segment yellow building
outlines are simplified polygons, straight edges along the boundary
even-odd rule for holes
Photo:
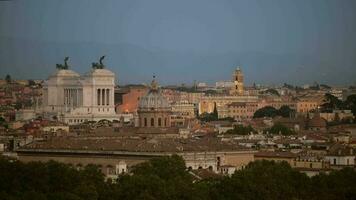
[[[231,87],[230,94],[233,95],[244,95],[244,77],[240,68],[241,67],[237,67],[233,74],[233,84],[234,82],[232,89]]]
[[[258,96],[246,95],[244,92],[244,82],[243,84],[244,78],[241,70],[239,66],[233,73],[233,80],[234,84],[230,91],[230,95],[220,95],[202,96],[199,103],[198,107],[198,111],[199,115],[203,114],[204,113],[211,113],[214,111],[215,105],[219,114],[219,118],[224,118],[230,116],[228,114],[229,110],[227,106],[228,104],[237,103],[254,103],[258,102]]]
[[[245,102],[241,103],[237,102],[232,102],[234,103],[228,104],[226,105],[224,109],[222,109],[218,110],[219,118],[224,118],[229,117],[233,118],[237,120],[252,119],[254,114],[258,109],[258,103],[256,102]]]
[[[172,111],[173,113],[183,117],[186,118],[195,118],[195,108],[193,103],[189,103],[188,101],[180,101],[172,104]]]

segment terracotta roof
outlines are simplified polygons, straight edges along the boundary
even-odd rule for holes
[[[318,115],[314,116],[310,121],[309,119],[308,126],[308,127],[315,128],[326,128],[327,126],[326,120],[322,118]]]
[[[212,137],[206,137],[199,139],[191,138],[187,139],[177,138],[163,138],[131,136],[99,137],[56,137],[46,141],[37,141],[23,147],[23,149],[27,149],[71,150],[82,150],[105,151],[115,151],[138,152],[185,152],[208,151],[224,151],[247,150],[251,150],[247,148],[239,146],[237,142],[233,141],[222,141],[221,139]]]

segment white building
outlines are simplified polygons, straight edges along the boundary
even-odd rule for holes
[[[332,168],[352,167],[356,166],[355,165],[355,155],[352,147],[344,146],[339,144],[335,144],[335,145],[331,147],[329,151],[325,157],[325,160],[329,161]]]
[[[70,124],[76,124],[88,121],[98,121],[104,119],[111,120],[118,119],[118,118],[115,112],[114,99],[115,74],[103,67],[102,62],[100,67],[94,66],[92,70],[86,74],[82,76],[75,72],[67,68],[60,68],[52,75],[48,79],[44,84],[43,99],[43,111],[46,118],[56,118],[63,122]]]

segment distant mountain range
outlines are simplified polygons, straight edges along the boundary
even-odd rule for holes
[[[104,62],[109,69],[116,73],[120,84],[149,82],[154,73],[162,84],[178,84],[182,83],[191,84],[195,81],[213,83],[220,80],[227,80],[232,77],[231,72],[240,64],[247,83],[280,84],[285,82],[295,84],[313,83],[315,81],[332,85],[353,84],[356,76],[356,69],[352,66],[352,62],[356,63],[356,59],[351,61],[344,60],[338,65],[331,61],[310,56],[276,55],[260,52],[247,52],[239,53],[231,52],[223,54],[210,55],[196,52],[175,52],[162,49],[146,49],[136,45],[124,43],[118,44],[100,44],[87,42],[75,43],[63,43],[26,40],[0,37],[0,76],[11,74],[14,78],[23,79],[44,79],[54,72],[56,63],[62,63],[65,56],[70,56],[69,63],[72,69],[80,73],[86,72],[90,70],[92,62],[97,62],[100,56],[106,55]]]

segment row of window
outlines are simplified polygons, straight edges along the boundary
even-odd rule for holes
[[[85,119],[69,119],[69,123],[79,123],[86,122],[89,120]]]

